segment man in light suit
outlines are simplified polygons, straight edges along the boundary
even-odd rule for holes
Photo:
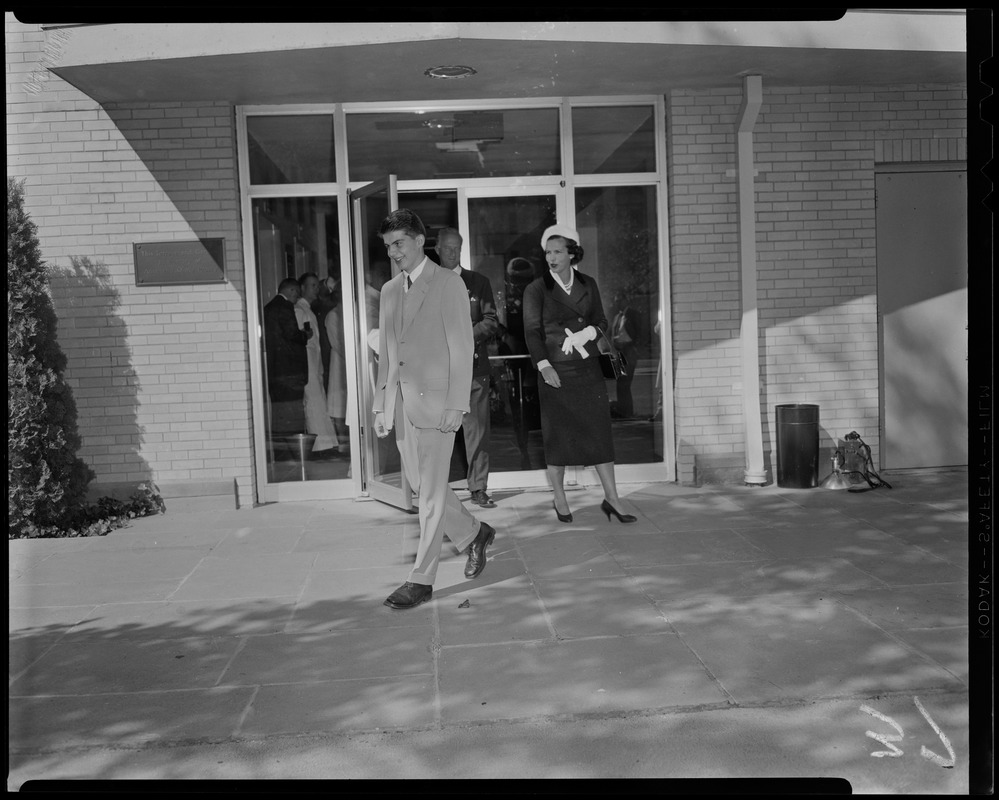
[[[454,437],[468,411],[472,374],[473,340],[466,288],[459,276],[428,259],[425,254],[426,230],[418,215],[407,209],[398,209],[385,219],[378,230],[390,258],[401,271],[383,286],[379,318],[379,372],[372,409],[376,436],[385,437],[394,426],[403,468],[410,484],[419,495],[420,541],[410,578],[384,601],[393,609],[410,609],[430,599],[445,536],[468,557],[464,573],[467,578],[477,577],[485,567],[486,549],[495,537],[495,530],[486,523],[477,521],[459,500],[447,482]]]

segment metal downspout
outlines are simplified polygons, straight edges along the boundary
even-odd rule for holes
[[[763,485],[768,483],[768,473],[764,465],[762,423],[760,399],[759,334],[757,300],[758,294],[753,144],[753,131],[762,102],[762,77],[757,75],[744,76],[744,95],[737,125],[737,178],[739,257],[741,281],[741,327],[740,331],[742,387],[746,466],[743,479],[747,485]]]

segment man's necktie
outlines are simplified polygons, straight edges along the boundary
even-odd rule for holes
[[[411,278],[407,273],[406,278],[406,288],[407,292],[411,289],[412,285],[412,280]]]

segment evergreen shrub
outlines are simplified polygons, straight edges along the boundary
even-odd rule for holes
[[[48,536],[75,536],[101,534],[125,524],[129,518],[165,510],[155,485],[143,484],[127,503],[106,497],[91,505],[85,504],[86,489],[95,476],[89,466],[76,455],[81,443],[77,425],[77,412],[72,390],[64,376],[66,360],[57,340],[57,319],[49,292],[49,275],[41,258],[36,227],[24,208],[24,183],[7,177],[8,364],[8,476],[9,538]]]

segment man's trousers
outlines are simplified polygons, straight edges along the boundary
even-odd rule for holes
[[[406,477],[413,489],[419,496],[420,540],[414,566],[408,578],[410,582],[432,586],[435,580],[444,537],[455,546],[459,553],[464,552],[478,534],[479,522],[462,504],[448,483],[450,463],[455,434],[442,432],[436,429],[414,427],[404,412],[401,394],[396,405],[396,439]]]

